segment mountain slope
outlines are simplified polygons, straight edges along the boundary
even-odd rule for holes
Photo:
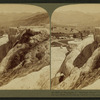
[[[33,25],[38,25],[45,24],[49,24],[49,18],[48,13],[39,13],[35,14],[34,16],[34,14],[25,18],[15,21],[11,22],[15,24],[14,25],[18,26],[19,25],[26,25],[24,26]]]
[[[52,22],[57,24],[60,25],[66,25],[70,24],[81,25],[95,25],[99,24],[100,20],[100,13],[86,13],[78,11],[63,11],[61,12],[54,12],[52,16]]]
[[[49,18],[48,13],[41,13],[39,12],[34,14],[32,13],[8,13],[4,14],[0,13],[0,26],[4,26],[2,27],[9,26],[25,26],[36,25],[40,25],[41,23],[48,24],[49,24]]]

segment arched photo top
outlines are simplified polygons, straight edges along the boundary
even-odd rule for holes
[[[0,4],[0,12],[7,13],[14,13],[12,12],[16,13],[14,12],[18,13],[27,12],[29,13],[29,12],[33,13],[40,12],[48,12],[46,10],[38,6],[26,4]]]
[[[100,12],[100,4],[68,4],[70,5],[66,5],[56,8],[54,12],[65,11],[77,11],[88,12],[92,12],[90,13],[94,12],[97,13],[95,12]]]

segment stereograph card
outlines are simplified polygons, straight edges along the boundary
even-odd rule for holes
[[[72,2],[52,3],[41,3],[35,2],[17,3],[0,3],[0,97],[100,97],[100,56],[100,3],[76,3]]]

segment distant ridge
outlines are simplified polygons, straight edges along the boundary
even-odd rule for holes
[[[52,25],[56,24],[54,25],[60,25],[65,26],[71,24],[83,25],[88,26],[99,26],[100,24],[100,13],[86,13],[78,11],[64,11],[60,12],[54,12],[52,16]]]
[[[5,26],[3,27],[8,26],[6,27],[11,26],[21,26],[19,25],[23,26],[38,25],[45,24],[49,24],[49,17],[48,13],[42,12],[44,13],[37,12],[39,13],[33,13],[35,14],[29,13],[19,13],[21,14],[17,13],[0,13],[0,26]]]

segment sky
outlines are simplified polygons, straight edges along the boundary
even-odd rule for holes
[[[16,12],[16,13],[29,12],[35,13],[38,12],[44,12],[46,11],[42,8],[37,6],[25,4],[0,4],[0,12],[5,13],[11,13]]]
[[[68,5],[57,8],[54,12],[58,12],[61,11],[59,12],[64,11],[79,11],[87,13],[98,13],[99,12],[100,14],[100,4],[70,4],[72,5]]]

